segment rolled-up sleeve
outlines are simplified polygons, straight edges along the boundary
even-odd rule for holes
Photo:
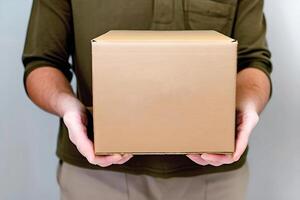
[[[28,27],[24,49],[22,56],[22,61],[25,68],[23,79],[25,86],[26,79],[31,72],[35,69],[44,66],[53,67],[61,71],[70,82],[72,77],[71,66],[69,59],[70,55],[73,50],[73,40],[72,19],[72,15],[69,0],[34,0],[33,3],[30,17]]]
[[[233,37],[238,40],[238,71],[242,70],[249,67],[256,68],[262,71],[266,74],[269,79],[271,87],[271,94],[272,92],[272,82],[270,76],[272,71],[271,54],[268,48],[266,38],[266,22],[265,17],[263,12],[263,8],[264,0],[239,0],[235,23],[233,34]]]

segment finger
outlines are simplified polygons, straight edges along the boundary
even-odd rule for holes
[[[244,117],[243,122],[237,129],[236,147],[233,156],[233,160],[235,161],[239,160],[242,154],[243,154],[247,147],[250,135],[252,131],[255,127],[258,121],[258,120],[257,116],[253,115],[249,115],[249,116]]]
[[[111,164],[112,163],[108,163],[100,156],[95,156],[94,150],[94,146],[91,140],[88,138],[87,133],[87,128],[83,125],[79,123],[77,123],[75,124],[69,128],[69,136],[71,140],[75,145],[80,153],[87,159],[89,163],[96,165],[96,164],[102,166],[107,166]]]
[[[96,156],[92,155],[91,158],[93,159],[89,160],[90,163],[98,165],[102,167],[107,167],[115,163],[119,160],[121,159],[121,155],[120,155],[114,154],[116,155],[104,156]]]
[[[215,167],[218,167],[224,164],[220,162],[208,161],[207,160],[209,166],[210,165],[211,165]]]
[[[247,130],[241,130],[236,139],[236,143],[235,152],[233,154],[233,159],[234,161],[238,161],[240,158],[242,154],[243,154],[247,147],[249,139],[249,135]]]
[[[70,140],[74,143],[80,153],[87,159],[89,163],[96,165],[106,166],[111,163],[105,163],[101,157],[99,156],[95,156],[94,151],[93,144],[87,136],[87,129],[86,127],[81,120],[80,117],[74,116],[67,116],[69,117],[65,120],[68,129],[69,135]]]
[[[112,155],[98,156],[94,159],[98,160],[97,163],[99,163],[100,166],[105,167],[106,167],[113,164],[122,164],[128,161],[132,156],[133,155],[126,154],[123,156],[120,154],[114,154]]]
[[[221,161],[206,158],[201,155],[201,158],[207,162],[208,164],[209,165],[216,166],[220,166],[225,163],[219,162]]]
[[[79,140],[80,140],[82,136],[87,135],[87,130],[86,126],[85,126],[81,123],[74,123],[74,126],[73,124],[68,127],[69,137],[71,141],[75,144],[77,144]]]
[[[71,125],[68,127],[69,137],[71,141],[75,144],[80,153],[86,157],[90,157],[86,155],[90,153],[91,149],[93,153],[93,146],[91,142],[87,137],[87,128],[81,123],[76,123],[76,121],[73,121]]]
[[[106,156],[95,156],[94,149],[94,145],[92,141],[88,138],[87,133],[87,129],[85,125],[86,121],[80,117],[79,116],[75,116],[71,115],[73,116],[69,116],[65,119],[68,128],[69,134],[69,136],[71,140],[76,146],[78,150],[89,162],[89,163],[97,165],[104,167],[106,167],[114,163],[119,161],[122,157],[121,155],[117,154]]]
[[[119,154],[115,154],[111,155],[99,156],[99,160],[102,164],[102,166],[108,166],[117,162],[122,159],[122,156]]]
[[[134,156],[130,154],[127,154],[123,155],[122,159],[121,159],[114,164],[123,164],[133,157]]]
[[[102,158],[100,157],[102,156],[95,156],[93,143],[92,142],[87,136],[88,135],[83,134],[80,138],[81,139],[78,139],[76,144],[75,144],[79,152],[87,159],[89,163],[96,165],[106,165],[106,163],[104,163]]]
[[[229,164],[234,162],[232,158],[232,156],[228,155],[215,154],[211,154],[205,153],[200,156],[205,160],[210,163],[212,163],[216,165]]]
[[[118,154],[113,154],[115,155],[109,155],[95,156],[93,155],[91,160],[88,161],[91,163],[93,163],[102,167],[107,167],[113,164],[122,158],[122,156]]]
[[[198,164],[204,166],[210,164],[202,158],[201,159],[201,155],[197,154],[187,154],[186,156],[193,161]]]
[[[106,156],[95,156],[94,150],[94,146],[92,142],[87,136],[87,128],[81,123],[73,123],[76,121],[74,120],[72,125],[70,126],[69,131],[69,135],[71,140],[76,146],[78,150],[83,156],[87,158],[88,162],[92,164],[101,166],[102,167],[106,167],[116,162],[117,162],[123,158],[121,155],[117,154]]]

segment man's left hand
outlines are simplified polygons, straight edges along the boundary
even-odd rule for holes
[[[238,111],[237,114],[237,125],[236,132],[237,130],[235,151],[232,155],[210,154],[206,153],[199,155],[201,154],[187,154],[187,157],[194,161],[195,162],[200,165],[208,165],[219,166],[225,164],[230,164],[239,160],[241,156],[244,152],[248,144],[250,134],[257,124],[259,120],[259,118],[258,114],[254,111],[248,110],[244,110],[246,111]]]

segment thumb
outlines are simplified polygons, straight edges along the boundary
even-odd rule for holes
[[[257,124],[259,119],[258,115],[255,113],[245,113],[240,116],[242,118],[240,123],[237,128],[236,147],[233,157],[234,160],[238,160],[241,156],[247,147],[250,135]]]

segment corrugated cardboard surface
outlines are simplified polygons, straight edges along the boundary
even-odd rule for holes
[[[234,40],[214,31],[110,31],[92,41],[93,87],[93,109],[95,150],[96,154],[124,153],[128,152],[136,154],[175,154],[211,152],[216,153],[229,153],[234,151],[235,131],[235,96],[236,74],[237,44]]]

